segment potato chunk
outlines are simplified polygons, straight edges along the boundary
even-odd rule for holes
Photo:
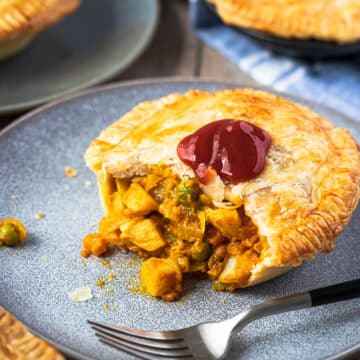
[[[101,234],[96,233],[92,233],[88,235],[83,239],[83,244],[84,248],[81,252],[82,257],[87,257],[91,254],[95,255],[96,256],[100,256],[107,251],[108,245],[107,241],[106,240]]]
[[[122,211],[125,208],[123,200],[123,195],[122,195],[118,192],[114,192],[116,193],[113,193],[111,198],[112,200],[112,213],[118,213]]]
[[[145,219],[138,222],[135,221],[129,224],[125,229],[123,228],[122,236],[127,238],[134,244],[144,250],[150,252],[155,251],[165,246],[166,242],[159,231],[154,223],[151,219]]]
[[[153,211],[158,210],[158,204],[152,197],[149,193],[145,191],[141,185],[133,182],[123,196],[123,201],[127,208],[135,215],[146,215]]]
[[[259,259],[256,253],[252,250],[249,250],[242,254],[234,256],[230,256],[226,263],[225,267],[218,279],[219,283],[230,284],[235,284],[241,287],[246,286],[248,280],[251,274],[252,269]]]
[[[142,284],[145,286],[147,292],[152,296],[161,298],[166,301],[173,301],[178,297],[182,290],[182,274],[179,267],[176,262],[170,259],[158,258],[152,257],[143,262],[141,269],[140,276]]]
[[[126,180],[120,179],[115,179],[115,182],[117,191],[113,193],[111,197],[112,199],[112,212],[116,212],[117,213],[121,211],[125,208],[123,197],[126,192],[128,187],[128,183]]]
[[[206,209],[206,220],[212,224],[216,229],[220,231],[221,234],[228,238],[237,237],[239,234],[239,228],[241,225],[241,220],[239,215],[236,209]]]

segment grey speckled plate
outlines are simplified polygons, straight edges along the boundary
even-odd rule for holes
[[[327,255],[320,255],[317,259],[265,284],[232,293],[210,291],[210,281],[186,281],[186,298],[179,302],[167,303],[134,292],[138,279],[138,263],[133,255],[116,253],[108,257],[112,270],[98,260],[90,259],[84,262],[79,255],[82,237],[92,230],[92,225],[102,214],[94,177],[84,164],[83,155],[89,143],[97,134],[140,101],[154,99],[172,92],[183,92],[192,88],[211,90],[236,87],[241,85],[191,80],[161,80],[150,82],[136,82],[93,90],[45,107],[26,116],[0,134],[0,218],[12,216],[20,218],[28,227],[29,237],[24,247],[0,250],[0,304],[13,313],[37,332],[57,343],[64,349],[81,354],[81,358],[108,359],[134,359],[130,356],[99,343],[85,320],[89,318],[141,329],[174,329],[205,321],[221,320],[236,314],[251,305],[271,298],[360,277],[360,237],[359,208],[354,214],[350,223],[337,241],[335,251]],[[348,347],[360,342],[360,301],[352,301],[271,317],[254,322],[234,337],[228,359],[319,359],[338,353]],[[295,99],[328,117],[339,126],[349,128],[360,142],[360,126],[349,119],[325,107]],[[94,298],[88,302],[73,303],[67,293],[76,287],[88,285],[93,289]],[[96,286],[98,279],[114,272],[118,277],[101,288]],[[76,178],[64,177],[64,166],[73,166],[79,171]],[[36,212],[44,212],[47,216],[40,220],[33,219]],[[13,194],[19,195],[18,199],[12,199]],[[104,304],[109,307],[106,312]]]
[[[159,0],[83,0],[80,8],[58,25],[38,35],[26,50],[12,58],[4,61],[0,61],[0,115],[23,111],[62,96],[67,93],[82,89],[102,82],[122,71],[132,62],[136,59],[150,41],[157,25],[159,13]]]

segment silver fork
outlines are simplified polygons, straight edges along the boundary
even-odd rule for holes
[[[335,302],[360,297],[360,279],[352,281],[276,299],[256,305],[234,317],[221,322],[205,323],[174,331],[147,331],[135,330],[119,326],[113,326],[100,322],[88,320],[101,342],[142,358],[150,360],[169,359],[190,359],[207,360],[218,359],[225,355],[228,347],[230,336],[234,329],[240,330],[252,321],[266,316]]]

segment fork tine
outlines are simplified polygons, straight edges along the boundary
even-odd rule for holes
[[[148,331],[136,330],[120,326],[109,325],[105,323],[100,322],[91,320],[87,320],[88,323],[92,325],[103,328],[107,330],[125,334],[134,337],[153,340],[154,341],[179,342],[184,341],[184,339],[178,335],[178,332],[174,331],[166,331],[162,332]]]
[[[128,347],[117,344],[112,341],[108,340],[104,340],[100,339],[100,342],[105,343],[103,344],[109,345],[117,349],[117,350],[121,350],[130,354],[138,357],[145,360],[159,360],[159,358],[155,356],[149,355],[147,355],[139,351],[134,350],[129,348]]]
[[[126,346],[118,344],[111,340],[100,339],[100,342],[105,343],[103,344],[109,345],[115,348],[136,356],[142,359],[147,360],[156,360],[163,359],[174,360],[178,360],[178,359],[170,357],[161,357],[148,354],[142,352],[137,350],[132,349]],[[194,359],[193,357],[189,357],[187,358],[183,358],[184,360],[189,359],[189,360]]]
[[[117,332],[100,327],[96,325],[92,325],[92,327],[96,333],[100,333],[122,341],[131,344],[144,346],[149,348],[158,349],[162,349],[183,350],[188,348],[184,342],[175,342],[157,341],[153,341],[149,339],[145,339],[126,335],[122,333]]]
[[[188,350],[176,350],[157,349],[146,347],[142,347],[141,345],[131,344],[115,338],[106,334],[96,333],[97,336],[102,340],[106,341],[110,341],[117,345],[124,346],[130,349],[134,350],[139,351],[146,354],[162,357],[178,359],[190,358],[192,357]]]

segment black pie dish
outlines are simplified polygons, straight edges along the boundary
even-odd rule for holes
[[[360,54],[360,41],[350,43],[342,44],[332,41],[324,41],[313,39],[304,40],[289,38],[284,38],[270,34],[265,32],[243,27],[232,27],[236,30],[260,43],[274,52],[280,54],[288,56],[297,57],[316,60],[320,59],[337,58],[342,58],[357,55],[355,54]],[[212,12],[216,13],[219,19],[221,20],[217,13],[215,6],[209,3],[205,0],[205,3]]]

